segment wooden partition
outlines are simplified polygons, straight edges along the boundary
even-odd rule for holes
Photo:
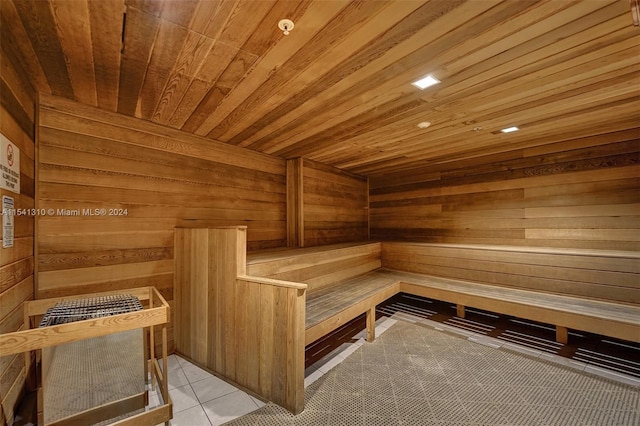
[[[8,196],[13,198],[15,207],[24,213],[14,216],[14,247],[0,249],[0,334],[9,333],[24,329],[23,304],[34,297],[34,215],[29,213],[28,209],[34,209],[35,149],[36,94],[22,66],[24,60],[16,50],[17,46],[16,40],[10,39],[3,26],[10,24],[5,19],[5,2],[2,2],[2,43],[0,43],[0,61],[2,65],[0,72],[0,132],[20,149],[20,194],[0,188],[0,196]],[[16,407],[25,389],[25,379],[31,372],[25,368],[25,357],[19,353],[0,357],[0,425],[12,419]]]
[[[533,247],[439,244],[392,242],[382,242],[382,263],[384,267],[405,271],[463,280],[563,295],[575,296],[619,303],[640,304],[640,253],[627,251],[537,248]]]
[[[246,275],[246,226],[220,228],[175,228],[175,296],[176,350],[200,365],[236,384],[295,413],[302,411],[304,404],[304,328],[306,285],[272,279],[254,277]]]
[[[287,160],[287,218],[288,246],[306,247],[367,240],[369,236],[368,209],[368,181],[366,177],[355,174],[304,158]]]
[[[370,177],[371,217],[372,238],[380,240],[397,240],[437,243],[509,245],[546,247],[640,251],[640,134],[638,128],[549,144],[539,141],[540,146],[454,161],[441,160],[425,167]]]

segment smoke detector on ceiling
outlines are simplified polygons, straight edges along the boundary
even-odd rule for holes
[[[294,24],[291,20],[287,19],[283,19],[279,21],[278,26],[283,32],[284,35],[288,35],[293,28],[294,28]]]

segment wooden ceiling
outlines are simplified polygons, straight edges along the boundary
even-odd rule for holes
[[[287,158],[302,156],[369,176],[383,174],[397,169],[452,161],[580,137],[639,127],[640,29],[634,26],[628,0],[502,0],[355,1],[337,0],[263,1],[225,0],[1,0],[3,50],[21,51],[25,67],[39,90],[214,139]],[[443,82],[422,92],[409,84],[429,73]],[[295,27],[287,37],[276,26],[282,17],[295,21]],[[500,134],[498,129],[514,125],[521,127],[518,133]],[[415,127],[421,120],[433,123],[425,130]]]

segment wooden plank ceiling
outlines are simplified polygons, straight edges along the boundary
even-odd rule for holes
[[[2,42],[21,51],[26,58],[25,67],[38,90],[148,120],[216,140],[287,158],[302,156],[371,177],[404,168],[445,162],[624,129],[638,129],[640,105],[639,101],[640,29],[634,26],[628,0],[466,0],[390,1],[304,0],[298,1],[188,0],[1,0]],[[443,82],[422,91],[409,84],[429,73]],[[295,21],[295,27],[287,37],[276,26],[282,17]],[[499,129],[514,125],[521,127],[518,133],[500,134]],[[423,120],[433,123],[424,131],[415,125]]]

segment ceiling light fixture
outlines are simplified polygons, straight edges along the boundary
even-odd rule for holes
[[[440,83],[440,81],[430,75],[427,76],[414,82],[411,84],[422,90],[426,88]]]
[[[431,124],[432,123],[428,121],[424,121],[417,124],[417,127],[421,129],[425,129],[429,127]]]
[[[502,133],[509,133],[514,132],[519,130],[519,128],[515,126],[511,126],[513,127],[510,127],[502,129],[501,130]]]

